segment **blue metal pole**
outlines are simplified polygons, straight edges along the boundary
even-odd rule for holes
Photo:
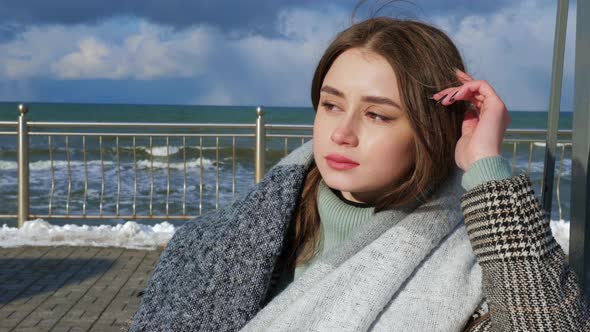
[[[575,62],[573,132],[571,213],[569,258],[571,267],[578,275],[587,298],[590,298],[590,172],[590,49],[590,1],[577,0],[577,6]]]
[[[557,137],[559,122],[559,117],[561,97],[564,57],[566,36],[568,12],[568,0],[560,0],[558,4],[555,31],[552,72],[549,109],[544,168],[542,194],[542,201],[543,207],[550,218],[552,207],[552,201],[554,178],[555,161]]]

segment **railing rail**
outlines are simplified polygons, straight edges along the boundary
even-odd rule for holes
[[[260,181],[266,169],[292,149],[311,138],[312,125],[265,124],[262,109],[257,109],[256,124],[238,124],[91,122],[43,122],[27,121],[27,107],[20,104],[18,121],[0,121],[0,134],[17,136],[18,201],[16,214],[8,213],[0,216],[18,220],[19,227],[27,220],[35,218],[54,219],[150,219],[187,220],[199,215],[208,208],[218,208],[222,200],[234,199],[239,188]],[[29,191],[30,180],[29,168],[41,162],[29,160],[29,140],[37,140],[36,150],[44,138],[49,173],[45,184],[48,188],[46,214],[37,207],[31,210]],[[512,170],[516,171],[517,157],[524,158],[523,145],[527,150],[526,171],[530,173],[534,153],[544,147],[546,131],[542,129],[509,129],[504,141],[504,151],[511,151]],[[557,176],[556,197],[560,218],[562,218],[562,203],[560,186],[564,161],[571,148],[572,130],[558,130],[557,139],[561,154]],[[245,185],[243,178],[237,179],[238,168],[245,163],[251,166],[252,177]],[[238,155],[250,154],[247,161],[236,162]],[[219,182],[231,176],[231,181]],[[56,175],[60,172],[61,182]],[[91,152],[97,160],[92,160]]]
[[[136,128],[143,129],[147,128],[160,129],[210,129],[252,129],[256,126],[252,124],[221,124],[199,123],[149,123],[127,122],[58,122],[34,122],[32,121],[27,123],[30,128],[112,128]],[[14,124],[11,122],[4,122],[7,124]]]

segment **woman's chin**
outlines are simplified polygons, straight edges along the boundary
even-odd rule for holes
[[[355,181],[352,177],[340,176],[323,176],[322,178],[327,186],[332,189],[345,192],[355,192],[359,191],[359,187],[356,185]]]

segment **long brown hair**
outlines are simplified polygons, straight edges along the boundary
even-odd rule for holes
[[[311,86],[311,97],[314,109],[318,108],[320,93],[324,78],[336,58],[346,50],[358,48],[379,54],[388,61],[396,74],[400,89],[401,105],[407,116],[415,133],[415,157],[414,166],[397,186],[393,186],[375,205],[375,212],[400,206],[418,199],[426,199],[425,194],[449,175],[454,166],[454,150],[461,133],[461,125],[467,105],[463,102],[457,102],[449,106],[443,106],[428,98],[433,94],[445,88],[458,84],[455,74],[456,69],[464,70],[463,61],[457,48],[445,33],[434,27],[417,21],[379,17],[369,19],[355,24],[338,34],[322,56],[316,69]],[[313,163],[307,176],[292,231],[286,263],[292,267],[298,265],[312,258],[318,244],[320,220],[317,205],[317,189],[322,177]]]

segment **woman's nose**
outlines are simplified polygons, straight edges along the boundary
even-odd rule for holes
[[[341,123],[335,128],[331,135],[331,140],[335,143],[339,145],[347,145],[355,148],[358,144],[358,137],[356,133],[351,119],[343,119]]]

